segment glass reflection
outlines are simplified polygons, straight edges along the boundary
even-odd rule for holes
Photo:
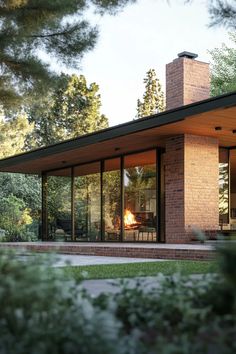
[[[103,221],[105,236],[105,241],[120,241],[120,228],[121,196],[121,183],[120,162],[120,158],[115,158],[117,159],[106,160],[104,165],[103,180]]]
[[[72,233],[71,214],[71,169],[62,169],[64,170],[59,170],[52,173],[47,177],[47,206],[48,228],[48,239],[56,241],[64,241],[71,240]]]
[[[97,241],[101,240],[101,202],[100,169],[100,163],[92,163],[94,164],[80,166],[76,167],[74,171],[75,177],[74,181],[75,191],[75,240],[80,241]]]
[[[156,196],[156,150],[146,152],[127,156],[124,159],[124,207],[125,205],[124,214],[124,241],[156,241],[157,233],[156,227],[157,223]]]
[[[229,223],[229,170],[228,151],[225,149],[220,149],[219,158],[219,220],[220,226],[223,230]]]

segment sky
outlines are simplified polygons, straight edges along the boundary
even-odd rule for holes
[[[126,6],[124,10],[116,16],[90,17],[93,22],[99,26],[100,33],[96,48],[85,55],[82,61],[79,73],[85,75],[88,83],[95,82],[99,84],[102,104],[102,111],[109,119],[110,126],[133,120],[136,114],[137,99],[142,98],[144,91],[143,79],[150,68],[155,69],[164,89],[165,85],[165,65],[177,57],[177,54],[185,50],[199,54],[198,60],[210,62],[211,57],[208,51],[216,47],[220,47],[222,42],[229,43],[227,29],[217,27],[209,28],[209,16],[206,4],[208,0],[194,0],[189,4],[184,4],[184,0],[169,0],[169,5],[167,0],[140,0],[135,4]]]

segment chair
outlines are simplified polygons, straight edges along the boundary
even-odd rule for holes
[[[139,230],[138,231],[138,241],[140,241],[140,237],[142,237],[142,241],[144,241],[144,236],[147,235],[147,241],[149,241],[149,236],[151,236],[151,239],[153,242],[154,238],[154,234],[156,233],[156,229],[154,227],[144,226],[140,226]]]

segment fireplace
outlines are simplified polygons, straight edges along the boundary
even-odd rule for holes
[[[156,241],[157,207],[156,176],[156,156],[155,151],[149,151],[126,156],[124,159],[124,235],[123,240],[129,242],[133,240],[138,241]]]
[[[129,209],[125,209],[124,216],[124,226],[125,230],[136,229],[141,225],[141,222],[136,220],[135,216]]]

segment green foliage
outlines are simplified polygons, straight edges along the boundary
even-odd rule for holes
[[[236,59],[235,61],[236,53],[236,33],[234,32],[229,33],[233,46],[229,47],[224,44],[219,48],[216,48],[208,52],[212,55],[211,83],[211,92],[212,96],[215,96],[226,93],[236,90]]]
[[[87,294],[71,279],[65,278],[62,272],[51,268],[51,263],[35,255],[27,257],[27,261],[21,261],[12,254],[1,253],[0,262],[0,329],[1,333],[0,352],[11,354],[25,354],[29,353],[46,354],[98,353],[131,354],[176,354],[180,353],[207,354],[234,354],[236,349],[236,273],[235,269],[236,255],[236,246],[233,244],[220,246],[219,253],[221,269],[219,274],[194,277],[185,276],[178,274],[166,277],[160,274],[157,279],[158,286],[150,290],[144,289],[140,281],[131,289],[121,283],[121,292],[114,295],[110,294],[103,294],[96,298],[92,298]]]
[[[159,276],[157,280],[159,286],[148,291],[144,289],[141,282],[133,289],[124,286],[121,292],[115,295],[112,299],[116,304],[116,317],[122,322],[125,333],[136,334],[136,341],[138,341],[138,353],[159,353],[163,354],[192,353],[212,353],[216,354],[227,353],[234,353],[236,349],[235,339],[236,327],[236,273],[235,269],[236,253],[236,244],[220,246],[219,253],[221,269],[220,274],[210,275],[199,277],[186,277],[179,274],[168,277]],[[106,310],[111,302],[110,295],[102,295],[94,302]]]
[[[100,113],[101,102],[99,92],[99,86],[93,83],[88,86],[85,77],[82,75],[79,76],[75,75],[70,76],[62,74],[58,82],[58,86],[51,94],[32,106],[28,112],[30,122],[34,124],[34,130],[28,142],[30,147],[38,147],[43,145],[47,145],[78,136],[96,131],[100,129],[108,127],[108,121],[106,117]]]
[[[155,69],[151,69],[147,72],[146,76],[143,81],[145,85],[145,92],[143,96],[143,103],[142,101],[138,99],[137,104],[137,118],[140,118],[161,112],[165,110],[164,95],[160,82],[156,75]]]
[[[1,197],[0,228],[6,231],[3,240],[13,241],[16,240],[30,240],[35,237],[27,231],[26,223],[20,219],[29,218],[39,221],[40,213],[40,186],[39,178],[35,176],[28,176],[16,174],[4,173],[0,173],[0,199]],[[0,120],[0,141],[1,145],[0,158],[4,158],[22,152],[24,148],[26,136],[33,131],[33,123],[30,124],[25,113],[18,114],[9,118],[2,113]]]
[[[31,211],[33,215],[38,215],[41,208],[41,180],[39,176],[8,173],[0,173],[0,184],[1,188],[0,193],[0,198],[5,198],[12,194],[19,199],[22,199],[27,206]]]
[[[41,214],[41,185],[39,176],[5,173],[0,173],[0,184],[1,188],[0,193],[1,203],[0,209],[3,208],[2,212],[0,212],[0,228],[6,231],[5,236],[1,241],[30,241],[36,240],[38,232],[38,223],[40,222]],[[19,218],[29,217],[30,223],[19,223]]]
[[[0,261],[0,300],[1,304],[0,313],[0,330],[1,334],[0,353],[17,354],[27,354],[31,353],[40,354],[66,354],[79,353],[83,354],[94,353],[102,354],[119,353],[126,353],[124,339],[119,339],[120,325],[112,313],[105,312],[98,307],[93,306],[90,298],[84,294],[73,281],[66,281],[58,272],[50,269],[51,262],[45,261],[35,255],[24,263],[14,258],[13,254],[1,254]]]
[[[50,59],[52,58],[58,62],[72,68],[77,68],[80,60],[87,51],[92,49],[95,45],[98,33],[98,29],[92,26],[85,19],[85,12],[92,6],[95,11],[102,14],[106,12],[114,13],[127,4],[135,0],[40,0],[1,0],[0,5],[0,68],[1,72],[0,85],[0,102],[6,107],[11,107],[17,105],[21,102],[22,94],[28,94],[28,98],[31,100],[33,94],[35,99],[40,95],[45,95],[45,90],[55,84],[54,79],[57,76],[42,54],[46,52]]]
[[[0,211],[1,218],[0,219],[0,228],[5,231],[5,235],[6,239],[4,237],[4,241],[19,240],[23,237],[23,239],[26,232],[26,226],[32,223],[32,219],[30,215],[30,210],[26,208],[24,202],[20,199],[11,194],[7,197],[1,198]]]
[[[24,147],[25,143],[25,139],[28,134],[33,130],[33,124],[30,124],[25,114],[20,114],[15,117],[11,119],[5,119],[3,112],[0,117],[0,141],[1,147],[0,154],[0,158],[4,158],[21,152]]]

